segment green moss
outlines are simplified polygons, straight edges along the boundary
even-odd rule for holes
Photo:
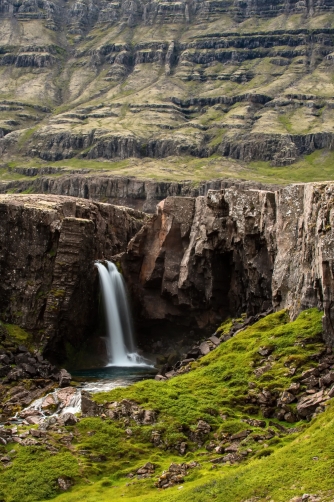
[[[155,425],[141,426],[132,421],[86,418],[67,430],[73,433],[73,441],[67,457],[62,450],[51,458],[48,473],[44,472],[46,459],[33,449],[32,460],[26,462],[24,469],[19,445],[20,458],[14,460],[12,467],[7,468],[5,477],[0,479],[0,489],[6,502],[35,502],[52,498],[57,492],[55,480],[59,472],[64,472],[75,479],[75,485],[70,491],[57,497],[58,502],[91,502],[112,500],[180,502],[211,501],[212,497],[223,502],[238,502],[256,497],[260,500],[270,497],[279,502],[286,502],[296,495],[330,489],[331,473],[334,469],[334,460],[331,443],[328,439],[334,433],[334,405],[310,423],[297,424],[300,432],[266,439],[266,445],[255,441],[254,436],[264,433],[264,429],[251,428],[252,432],[243,442],[243,447],[252,451],[240,465],[219,465],[213,470],[210,460],[217,455],[198,448],[189,438],[189,431],[194,430],[199,419],[206,420],[213,428],[207,438],[212,440],[218,434],[234,433],[245,429],[244,417],[260,417],[259,409],[248,404],[246,398],[249,392],[249,382],[253,382],[254,390],[269,389],[277,393],[286,388],[314,363],[310,356],[323,350],[324,345],[321,339],[321,311],[311,309],[303,313],[292,323],[286,310],[270,315],[244,330],[192,365],[192,371],[165,382],[146,380],[129,387],[95,395],[99,404],[130,398],[146,409],[154,409],[158,415]],[[170,463],[197,460],[201,465],[187,476],[182,491],[174,488],[162,492],[153,487],[153,479],[129,480],[128,475],[149,461],[156,465],[156,475],[160,474]],[[258,378],[253,369],[264,363],[258,351],[261,346],[272,346],[272,368]],[[187,454],[181,458],[174,445],[186,440],[189,449]],[[162,447],[156,449],[151,442],[152,431],[159,432],[163,442]],[[21,486],[34,482],[37,475],[36,487],[22,494]],[[50,441],[59,447],[61,436],[55,431]],[[292,378],[287,371],[287,366],[296,367],[296,373]],[[126,432],[127,427],[132,430],[131,437]],[[37,474],[32,471],[38,461]],[[50,470],[51,462],[57,467]],[[222,328],[227,329],[228,320]],[[103,460],[97,461],[102,454]],[[12,481],[16,483],[13,490]]]
[[[9,324],[5,324],[5,327],[10,337],[13,341],[14,343],[28,345],[26,346],[30,347],[32,343],[32,335],[27,332],[18,326],[17,325]]]

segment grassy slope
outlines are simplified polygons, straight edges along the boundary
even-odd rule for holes
[[[266,183],[288,184],[297,182],[328,181],[334,179],[334,152],[323,150],[319,150],[306,156],[289,166],[283,167],[271,167],[269,162],[253,162],[248,164],[232,159],[223,158],[217,155],[202,159],[187,157],[170,157],[163,159],[128,159],[120,161],[99,161],[79,159],[75,158],[56,162],[44,162],[37,159],[29,160],[25,159],[14,161],[9,163],[11,167],[41,167],[47,165],[75,169],[88,169],[92,170],[87,176],[98,175],[103,169],[103,175],[127,176],[165,181],[178,181],[191,180],[195,184],[201,181],[220,178],[235,178]],[[21,180],[27,181],[31,179],[16,173],[10,172],[4,166],[0,171],[0,181]],[[47,176],[60,177],[61,173]]]
[[[324,345],[319,340],[322,313],[312,309],[301,314],[296,321],[290,323],[286,311],[272,314],[236,336],[196,363],[193,371],[166,382],[147,381],[138,383],[126,389],[119,389],[98,395],[97,400],[102,403],[127,398],[134,399],[146,409],[155,409],[159,414],[158,422],[153,426],[138,426],[134,422],[130,424],[133,434],[129,439],[124,431],[129,425],[116,421],[89,418],[81,420],[77,426],[67,428],[66,433],[73,432],[74,440],[68,451],[60,442],[64,434],[54,431],[48,441],[59,448],[59,452],[52,456],[41,447],[22,447],[15,445],[17,455],[11,467],[2,470],[0,477],[0,494],[5,502],[36,502],[57,496],[56,479],[65,473],[77,481],[70,492],[60,495],[57,500],[65,502],[83,501],[130,500],[198,501],[209,500],[215,496],[221,501],[238,502],[255,495],[262,498],[269,494],[276,501],[288,501],[293,495],[309,491],[330,490],[330,470],[334,467],[333,448],[328,440],[334,430],[334,410],[332,406],[311,425],[301,423],[301,432],[272,438],[264,444],[256,442],[251,433],[242,448],[252,448],[252,453],[243,464],[234,466],[222,465],[213,470],[210,460],[218,455],[197,448],[187,437],[186,432],[195,426],[200,418],[210,423],[212,428],[211,439],[218,434],[246,429],[240,418],[259,416],[259,411],[245,402],[249,381],[253,381],[258,389],[266,388],[279,391],[288,387],[302,371],[313,364],[309,356],[319,352]],[[174,487],[162,493],[153,487],[153,479],[131,480],[125,477],[148,461],[155,463],[157,475],[173,461],[180,462],[198,460],[202,467],[192,470],[181,491]],[[261,365],[258,347],[269,344],[275,347],[273,354],[275,359],[271,370],[257,379],[253,373],[254,367]],[[156,448],[149,441],[152,430],[160,431],[166,448]],[[173,447],[180,440],[187,440],[189,452],[182,458]],[[298,368],[294,377],[287,376],[287,366]],[[14,448],[12,444],[0,448],[0,454]],[[98,462],[94,456],[105,454],[107,461]],[[254,434],[263,434],[263,429],[250,428]],[[318,461],[311,460],[313,456],[320,456]],[[220,414],[229,415],[224,421]]]

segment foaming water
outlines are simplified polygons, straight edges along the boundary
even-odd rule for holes
[[[122,277],[113,263],[108,261],[106,267],[100,262],[94,263],[98,269],[102,291],[107,323],[107,343],[108,367],[130,367],[134,366],[147,367],[152,367],[151,363],[136,353],[134,344],[131,317],[124,282]]]

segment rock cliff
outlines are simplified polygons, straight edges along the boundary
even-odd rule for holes
[[[191,182],[162,182],[150,180],[114,176],[103,173],[90,173],[85,170],[71,171],[67,169],[47,167],[42,169],[32,168],[14,168],[14,173],[23,174],[27,179],[4,182],[0,182],[0,193],[40,193],[76,197],[130,207],[149,213],[155,213],[157,204],[169,196],[188,196],[195,197],[206,194],[209,189],[217,189],[229,187],[242,188],[269,189],[269,185],[265,185],[261,183],[233,180],[222,180],[218,179],[200,183],[196,186]],[[279,188],[279,186],[271,185],[271,189]],[[62,176],[46,176],[55,174],[62,174]]]
[[[218,191],[209,190],[207,195],[195,198],[171,197],[160,203],[157,215],[143,227],[130,243],[127,252],[122,259],[123,269],[137,302],[142,322],[148,337],[163,332],[169,323],[169,331],[189,336],[190,330],[212,330],[228,315],[236,316],[246,312],[248,317],[271,308],[279,309],[287,307],[294,318],[301,310],[315,306],[325,310],[324,325],[326,340],[329,344],[334,344],[333,275],[333,219],[334,183],[292,185],[276,192],[229,188]]]
[[[61,196],[1,195],[0,200],[0,273],[1,278],[0,293],[1,317],[3,321],[19,325],[34,334],[35,339],[46,354],[50,354],[53,360],[64,358],[66,354],[65,343],[76,348],[93,335],[98,314],[98,277],[93,264],[96,259],[106,259],[117,253],[124,251],[128,242],[141,227],[146,218],[144,214],[132,209]]]

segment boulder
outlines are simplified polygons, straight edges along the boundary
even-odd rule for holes
[[[297,405],[297,411],[299,416],[303,418],[310,417],[315,411],[318,406],[323,402],[327,400],[327,397],[324,397],[324,393],[322,390],[316,394],[303,396],[299,401]]]
[[[62,423],[66,426],[71,426],[75,425],[78,421],[78,419],[74,414],[70,413],[63,413],[65,414],[61,415],[61,419]]]
[[[97,416],[100,414],[100,410],[96,402],[93,401],[88,393],[82,392],[81,399],[81,410],[83,415],[89,417]]]
[[[59,387],[65,387],[70,386],[71,382],[71,375],[67,370],[63,369],[61,369],[59,373]]]
[[[211,350],[209,344],[206,342],[204,342],[200,344],[199,349],[201,354],[203,355],[207,355]]]

